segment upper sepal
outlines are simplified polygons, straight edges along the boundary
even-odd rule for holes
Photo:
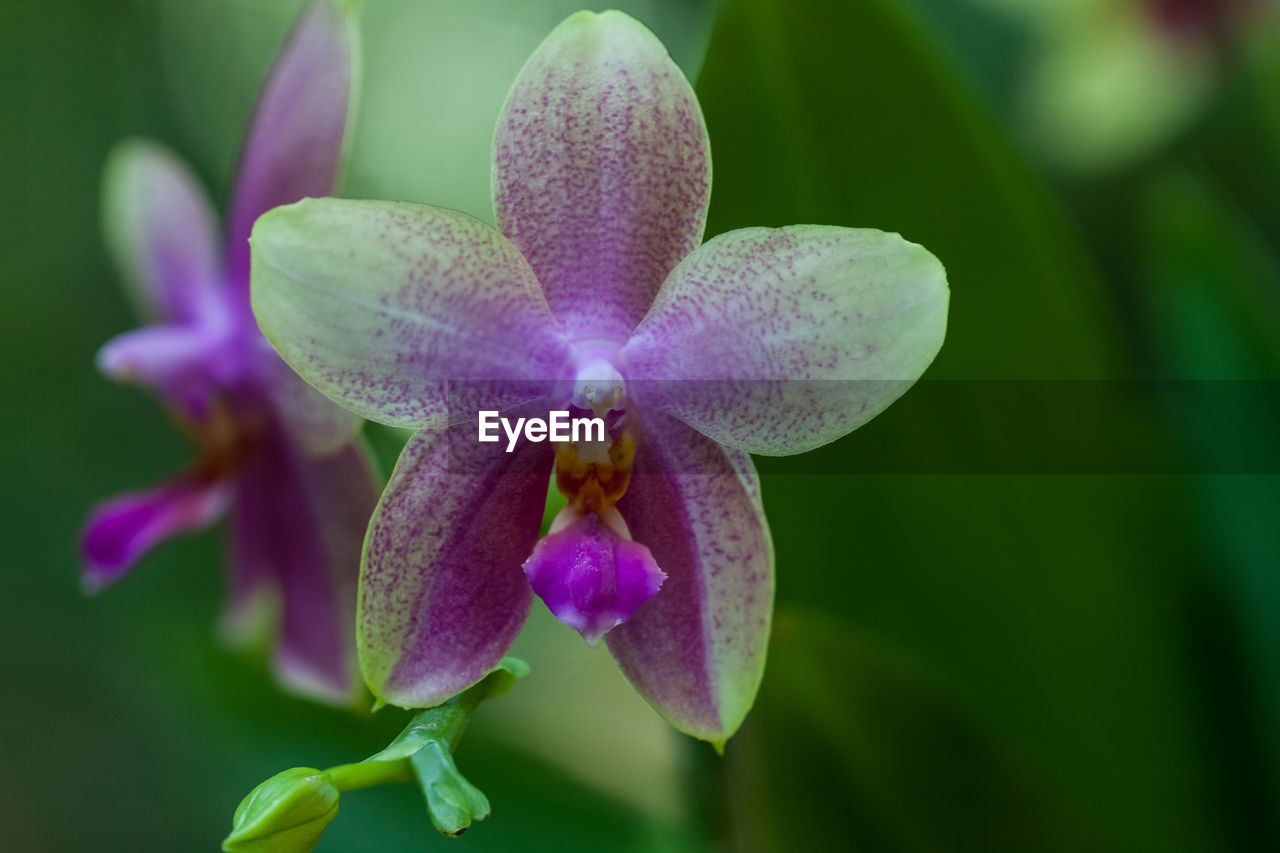
[[[249,237],[256,219],[271,208],[305,198],[330,196],[337,186],[357,90],[359,39],[355,18],[332,0],[314,0],[301,14],[265,82],[245,136],[228,212],[227,241],[228,274],[247,315],[250,265]]]
[[[545,289],[549,305],[573,338],[623,341],[643,315],[668,272],[701,241],[710,194],[711,172],[710,149],[701,111],[692,88],[656,36],[636,20],[616,10],[597,14],[583,11],[569,17],[550,34],[529,59],[513,85],[499,119],[494,140],[493,192],[497,226],[522,252]]]

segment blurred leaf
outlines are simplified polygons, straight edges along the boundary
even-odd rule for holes
[[[953,294],[948,339],[930,375],[934,378],[1104,377],[1117,371],[1112,325],[1102,309],[1101,291],[1060,213],[999,137],[909,17],[890,0],[840,4],[810,0],[782,5],[756,0],[733,0],[719,18],[697,88],[711,134],[715,172],[709,235],[745,226],[815,223],[870,227],[897,232],[935,253],[945,265]]]
[[[1182,486],[1169,478],[1111,476],[984,476],[980,467],[970,476],[839,476],[868,468],[877,446],[964,459],[979,442],[999,462],[1003,447],[1053,439],[1018,433],[998,409],[948,404],[956,394],[928,397],[917,388],[866,427],[828,449],[826,473],[767,475],[762,488],[779,555],[778,596],[873,628],[955,680],[984,723],[1051,777],[1113,848],[1195,850],[1218,846],[1217,816],[1199,794],[1205,776],[1180,655],[1179,594],[1197,557]],[[999,136],[912,17],[891,0],[852,2],[729,0],[717,22],[698,88],[711,136],[716,174],[708,233],[753,225],[824,223],[894,230],[934,251],[946,267],[952,293],[948,338],[927,377],[938,379],[1114,379],[1133,375],[1109,303],[1054,200]],[[1163,428],[1145,400],[1124,398],[1094,415],[1154,444]],[[773,660],[765,679],[785,677]],[[953,766],[943,751],[938,768]]]
[[[1254,226],[1234,210],[1205,183],[1185,174],[1158,180],[1146,194],[1144,210],[1148,299],[1152,312],[1151,330],[1171,376],[1190,379],[1280,379],[1280,264]]]
[[[983,851],[1097,849],[1082,843],[1089,833],[1051,795],[1046,784],[1010,756],[1005,746],[985,731],[974,716],[900,652],[818,613],[790,609],[779,612],[770,651],[771,672],[744,737],[730,742],[727,773],[745,769],[747,794],[738,831],[762,849],[821,849],[837,836],[847,849]]]
[[[1215,548],[1213,583],[1226,585],[1228,619],[1243,641],[1243,675],[1218,667],[1204,675],[1213,685],[1212,695],[1244,696],[1242,701],[1216,703],[1218,739],[1235,750],[1247,773],[1233,767],[1236,791],[1229,804],[1241,811],[1234,824],[1280,840],[1280,814],[1274,809],[1280,790],[1280,622],[1275,618],[1280,588],[1280,446],[1276,440],[1280,414],[1280,262],[1254,227],[1209,185],[1185,173],[1159,180],[1148,193],[1144,204],[1146,284],[1156,354],[1163,374],[1199,380],[1178,385],[1179,394],[1167,402],[1200,469],[1212,473],[1198,482],[1205,517],[1203,525]],[[1242,456],[1256,463],[1257,473],[1239,473],[1233,462]],[[1234,677],[1243,683],[1223,684]]]

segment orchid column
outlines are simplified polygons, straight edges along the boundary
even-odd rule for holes
[[[200,451],[193,466],[156,488],[113,498],[95,509],[82,534],[85,584],[93,590],[120,579],[154,546],[173,535],[208,525],[230,515],[231,598],[224,622],[233,636],[247,633],[262,604],[277,596],[281,603],[274,667],[285,686],[326,701],[346,703],[357,694],[351,625],[360,545],[378,491],[358,435],[361,420],[333,405],[297,379],[263,340],[250,309],[248,235],[259,214],[278,205],[334,191],[355,88],[355,24],[331,0],[319,0],[306,8],[264,85],[246,136],[228,214],[225,244],[220,246],[211,206],[190,169],[161,145],[140,141],[123,142],[109,158],[104,187],[104,225],[110,246],[149,325],[111,340],[99,353],[98,364],[107,376],[152,388]]]
[[[361,669],[381,700],[406,707],[431,707],[481,679],[500,659],[524,621],[533,592],[590,642],[603,636],[626,676],[664,718],[680,730],[720,745],[742,724],[762,677],[772,608],[774,557],[750,453],[795,454],[833,441],[874,417],[909,387],[931,362],[944,336],[948,295],[943,268],[924,248],[878,231],[808,225],[733,231],[700,246],[710,194],[710,146],[694,92],[653,34],[623,13],[572,15],[547,38],[517,78],[496,128],[493,181],[497,230],[455,211],[409,204],[311,199],[262,216],[253,232],[253,306],[264,332],[287,362],[325,394],[367,418],[421,430],[408,444],[374,516],[365,546],[357,626]],[[512,451],[475,441],[479,409],[534,413],[560,409],[604,419],[609,432],[599,442],[522,443]],[[537,542],[548,476],[570,501],[545,540]]]

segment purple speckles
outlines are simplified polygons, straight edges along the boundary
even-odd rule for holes
[[[477,384],[469,390],[494,394],[474,402],[480,407],[504,408],[528,398],[529,382],[551,382],[567,358],[567,346],[528,266],[517,250],[493,229],[461,213],[415,205],[397,205],[329,199],[308,201],[271,211],[259,220],[254,256],[254,303],[261,325],[283,357],[317,388],[367,418],[402,427],[438,427],[447,422],[450,408],[461,412],[472,404],[466,399],[448,399],[444,393],[450,381],[511,381],[509,388]],[[346,244],[362,235],[369,234],[356,264],[347,262]],[[342,331],[326,336],[324,347],[304,343],[316,328]],[[347,276],[361,285],[353,288],[331,284],[335,276]]]
[[[694,93],[655,37],[641,27],[618,25],[606,14],[592,21],[570,19],[553,34],[530,60],[508,99],[495,143],[494,186],[498,227],[522,250],[545,289],[549,305],[574,337],[623,341],[640,320],[669,270],[700,242],[709,197],[710,155],[704,127]],[[529,112],[529,103],[543,104],[543,111]],[[569,56],[585,56],[591,60],[568,61]]]
[[[945,330],[947,291],[943,268],[927,251],[890,233],[823,226],[794,226],[780,229],[748,228],[718,236],[690,254],[669,276],[644,319],[622,352],[634,378],[650,381],[646,399],[719,442],[750,452],[773,455],[802,452],[837,439],[884,409],[916,380],[938,351]]]
[[[548,446],[527,444],[511,455],[494,445],[477,445],[469,423],[465,429],[416,434],[402,455],[370,527],[359,606],[360,665],[374,692],[388,702],[411,708],[437,704],[482,677],[504,654],[526,617],[531,595],[521,567],[537,539],[551,463]]]
[[[530,583],[557,616],[592,640],[604,634],[626,677],[678,729],[718,743],[731,735],[747,715],[762,676],[773,594],[773,554],[754,469],[746,452],[794,453],[831,441],[860,425],[902,393],[929,363],[945,327],[946,289],[940,265],[922,248],[879,232],[811,226],[733,231],[699,247],[710,188],[709,145],[694,93],[655,37],[625,14],[575,14],[553,32],[524,67],[496,127],[493,176],[498,231],[458,213],[413,205],[326,200],[285,207],[260,218],[254,241],[254,305],[279,351],[317,387],[373,420],[425,428],[407,446],[367,537],[359,620],[361,664],[371,688],[387,701],[412,706],[437,702],[480,678],[503,655],[527,610]],[[541,412],[564,405],[579,381],[607,382],[612,403],[584,396],[627,424],[605,447],[524,445],[513,454],[475,439],[476,411],[524,403]],[[571,500],[550,535],[533,550],[553,456],[558,486]]]

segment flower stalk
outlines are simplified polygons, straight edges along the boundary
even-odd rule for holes
[[[459,836],[475,821],[487,819],[491,809],[486,795],[459,773],[452,754],[481,701],[501,695],[528,673],[528,664],[516,658],[504,658],[483,680],[438,706],[417,712],[387,747],[367,759],[322,770],[311,768],[291,768],[261,783],[242,800],[233,817],[233,828],[221,847],[227,853],[253,853],[266,850],[301,853],[312,850],[337,812],[340,792],[418,779],[433,824],[443,835]]]

